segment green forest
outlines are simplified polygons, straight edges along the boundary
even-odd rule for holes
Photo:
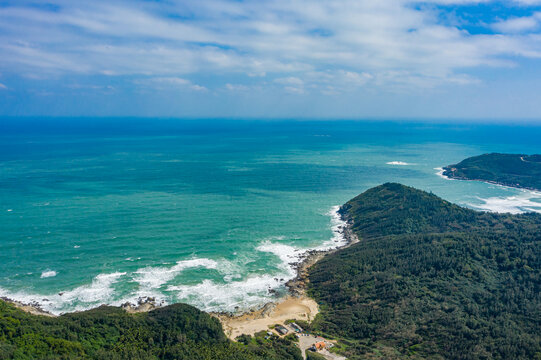
[[[184,304],[177,304],[157,309],[147,313],[130,314],[120,308],[105,306],[83,312],[67,314],[57,317],[38,316],[26,313],[5,302],[0,299],[0,359],[146,359],[227,360],[256,359],[265,360],[302,359],[300,351],[290,340],[274,337],[266,339],[262,336],[245,337],[243,343],[233,342],[227,339],[218,320],[191,306]]]
[[[500,184],[513,187],[525,188],[537,190],[541,190],[541,155],[509,154],[492,153],[468,158],[457,164],[447,166],[443,168],[443,175],[447,176],[451,178],[466,180],[478,180],[494,182]]]
[[[510,215],[478,212],[449,203],[432,194],[398,184],[385,184],[369,190],[345,204],[340,211],[347,217],[361,242],[327,256],[312,267],[309,273],[309,292],[320,304],[321,312],[310,326],[312,330],[340,340],[340,348],[351,359],[382,358],[433,359],[541,359],[541,223],[541,214]]]

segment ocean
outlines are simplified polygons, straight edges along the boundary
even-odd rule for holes
[[[233,311],[258,306],[284,294],[286,281],[295,275],[292,264],[308,249],[335,247],[343,241],[336,228],[342,224],[335,213],[338,206],[371,187],[387,182],[398,182],[432,192],[452,202],[480,210],[506,212],[541,211],[541,194],[478,182],[449,180],[442,177],[438,168],[458,162],[467,157],[489,152],[541,153],[541,126],[348,121],[268,121],[141,119],[20,119],[0,119],[0,295],[22,301],[39,303],[44,309],[57,314],[152,297],[165,304],[185,302],[207,311]]]

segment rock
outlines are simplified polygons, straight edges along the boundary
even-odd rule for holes
[[[261,310],[261,314],[262,316],[266,316],[270,315],[275,308],[276,308],[276,304],[272,302],[268,302],[270,303],[265,304]]]

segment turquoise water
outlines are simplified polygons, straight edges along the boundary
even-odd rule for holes
[[[283,293],[285,282],[294,275],[291,265],[305,249],[336,246],[342,239],[333,229],[339,224],[332,209],[367,189],[387,181],[395,181],[427,190],[461,205],[492,211],[541,211],[541,194],[477,182],[451,181],[438,176],[437,168],[485,152],[541,153],[541,128],[470,125],[436,125],[397,123],[341,122],[185,122],[170,120],[113,120],[69,119],[24,120],[4,119],[0,128],[0,295],[28,302],[39,302],[45,309],[58,313],[91,308],[103,303],[118,304],[150,296],[166,303],[187,302],[205,310],[233,310],[262,304],[274,296],[268,289]]]

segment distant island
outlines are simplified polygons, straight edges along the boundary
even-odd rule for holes
[[[343,205],[339,210],[358,242],[350,241],[349,246],[318,257],[302,268],[298,281],[319,306],[319,312],[311,322],[297,318],[296,323],[303,332],[322,336],[334,342],[332,350],[353,359],[541,359],[541,214],[532,213],[516,215],[479,212],[452,204],[432,194],[396,183],[388,183],[366,191]],[[131,314],[120,308],[105,306],[96,309],[54,317],[30,314],[0,299],[0,359],[277,359],[303,359],[300,348],[305,337],[292,334],[280,335],[269,328],[251,335],[237,336],[235,341],[228,339],[218,319],[189,305],[175,304],[143,313]],[[306,352],[306,359],[325,359],[319,353]]]
[[[489,182],[501,185],[507,186],[541,191],[541,155],[510,154],[492,153],[468,158],[457,164],[447,166],[443,168],[443,175],[453,179],[466,180],[475,180]]]

